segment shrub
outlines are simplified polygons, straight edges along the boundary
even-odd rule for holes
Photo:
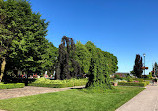
[[[6,89],[19,88],[23,88],[25,86],[24,83],[13,83],[5,84],[1,83],[0,85],[0,89]]]
[[[28,85],[30,86],[43,87],[57,88],[62,88],[66,87],[65,84],[56,84],[42,83],[32,83]]]
[[[118,85],[125,86],[136,86],[145,87],[147,84],[147,82],[118,82]]]
[[[148,86],[150,83],[150,81],[145,81]]]
[[[28,85],[31,86],[46,87],[59,88],[68,87],[77,86],[86,85],[87,81],[87,79],[74,79],[60,80],[51,80],[44,78],[40,78],[38,79],[34,82]]]
[[[152,72],[150,72],[148,76],[147,74],[147,78],[152,79]]]
[[[117,74],[113,77],[117,79],[123,79],[120,77],[121,76]]]
[[[152,78],[145,78],[145,80],[152,80]]]
[[[132,78],[129,76],[126,78],[127,82],[132,82],[133,80],[133,78]]]
[[[144,82],[144,79],[142,78],[136,78],[134,79],[135,81]]]

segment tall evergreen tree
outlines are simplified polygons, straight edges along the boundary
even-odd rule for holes
[[[62,42],[59,46],[59,51],[58,62],[56,72],[56,79],[62,79],[60,80],[66,79],[70,79],[71,77],[75,77],[81,73],[80,66],[76,60],[75,59],[75,44],[72,38],[70,38],[65,36],[64,35],[62,39],[61,43]]]
[[[143,71],[142,67],[143,67],[142,61],[142,57],[138,54],[136,54],[135,63],[133,70],[138,78],[141,78]]]

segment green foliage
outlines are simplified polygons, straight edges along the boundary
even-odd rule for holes
[[[43,87],[56,88],[63,88],[67,86],[64,84],[56,84],[42,83],[32,83],[28,85],[30,86]]]
[[[147,78],[152,79],[152,72],[150,72],[148,76],[147,74]]]
[[[148,85],[148,82],[118,82],[118,85],[125,86],[135,86],[146,87],[144,86]]]
[[[152,76],[154,76],[155,77],[158,73],[158,66],[157,62],[155,62],[153,68],[152,72]]]
[[[87,81],[87,79],[72,79],[58,80],[51,80],[44,78],[40,78],[38,79],[34,82],[28,85],[33,86],[44,87],[48,87],[59,88],[68,87],[79,86],[86,85]]]
[[[107,69],[106,65],[107,66],[103,53],[102,55],[102,53],[101,49],[97,48],[92,42],[88,41],[85,45],[88,50],[91,54],[92,55],[91,60],[91,62],[89,72],[89,80],[87,84],[86,85],[87,88],[95,88],[93,87],[97,88],[110,89],[112,88],[110,83],[109,76]]]
[[[62,80],[67,79],[71,79],[73,77],[78,77],[76,76],[81,74],[81,69],[79,64],[75,59],[76,55],[75,50],[75,44],[72,38],[71,38],[64,36],[62,38],[61,44],[59,46],[59,52],[58,61],[56,73],[56,77],[54,78]]]
[[[150,83],[150,81],[145,81],[148,86]]]
[[[104,56],[104,60],[106,64],[105,63],[106,71],[110,74],[111,74],[115,73],[118,69],[117,63],[118,65],[117,57],[112,54],[108,52],[102,51],[102,52]]]
[[[6,89],[19,88],[23,88],[25,86],[24,83],[14,83],[4,84],[0,83],[0,89]]]
[[[111,88],[109,80],[109,74],[113,73],[118,70],[117,63],[117,57],[112,54],[108,52],[105,52],[98,48],[91,42],[89,41],[84,45],[77,41],[76,48],[74,42],[72,38],[69,38],[65,36],[62,39],[62,43],[59,47],[59,53],[57,48],[54,47],[52,43],[48,42],[48,41],[45,37],[47,34],[48,21],[47,23],[45,19],[42,19],[40,14],[32,12],[31,6],[29,2],[25,0],[8,0],[2,1],[0,3],[1,10],[0,8],[0,40],[1,40],[0,47],[0,57],[6,57],[7,63],[6,68],[8,72],[15,69],[27,72],[27,73],[38,72],[43,72],[46,70],[52,73],[56,69],[54,69],[57,65],[56,70],[57,74],[56,75],[56,79],[70,79],[71,77],[75,77],[81,73],[87,73],[91,76],[87,85],[88,86],[100,86],[104,88]],[[58,60],[55,58],[58,57]]]
[[[125,79],[129,82],[132,82],[133,80],[133,78],[129,76]]]
[[[144,82],[144,79],[142,78],[136,78],[134,79],[135,81]]]
[[[11,43],[14,38],[13,39],[12,32],[7,28],[9,27],[7,19],[8,14],[7,16],[7,13],[10,13],[6,11],[8,10],[6,10],[7,6],[6,2],[3,1],[3,0],[1,1],[0,2],[0,58],[5,57],[6,57],[7,53],[8,50]]]
[[[0,24],[0,41],[1,39],[6,40],[1,42],[3,46],[7,47],[6,53],[7,61],[7,70],[12,70],[16,68],[17,69],[22,70],[28,72],[43,72],[46,70],[50,72],[53,72],[56,61],[55,57],[57,57],[57,48],[54,47],[52,43],[49,43],[47,39],[45,37],[47,34],[47,29],[48,23],[45,19],[41,19],[41,15],[38,13],[34,13],[31,8],[30,3],[24,0],[8,0],[3,2],[4,6],[1,9],[1,15],[3,15],[5,19],[0,19],[2,24]],[[6,43],[5,41],[7,41],[7,45]]]
[[[117,74],[113,77],[117,79],[123,79],[120,77],[121,76]]]
[[[129,72],[132,74],[136,74],[135,73],[133,70]]]
[[[91,54],[87,49],[85,46],[86,45],[84,45],[79,41],[77,41],[76,46],[76,59],[80,65],[81,67],[81,72],[84,73],[88,74],[89,68],[90,66]]]
[[[142,63],[142,57],[138,54],[137,53],[135,60],[135,66],[134,64],[133,70],[138,78],[141,78],[143,70],[142,69],[143,64]]]

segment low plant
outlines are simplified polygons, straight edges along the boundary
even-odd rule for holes
[[[129,76],[126,78],[127,82],[132,82],[133,80],[133,78]]]
[[[114,78],[122,80],[120,79],[123,79],[119,76],[121,75],[116,74],[114,77]]]
[[[148,76],[147,74],[147,78],[149,79],[152,79],[152,72],[150,72]]]
[[[43,83],[32,83],[28,85],[30,86],[43,87],[57,88],[63,88],[67,86],[64,84],[57,84]]]
[[[148,86],[150,83],[150,81],[145,81]]]
[[[146,82],[118,82],[118,85],[125,86],[137,86],[144,87],[149,84]]]
[[[135,81],[144,82],[144,79],[142,78],[136,78],[134,79]]]
[[[66,87],[79,86],[86,85],[87,81],[87,79],[76,79],[72,78],[74,79],[59,80],[51,80],[44,78],[40,78],[38,79],[34,82],[28,85],[31,86],[46,87],[61,88]]]
[[[7,89],[18,88],[22,88],[26,85],[23,83],[11,83],[5,84],[1,83],[0,85],[0,89]]]

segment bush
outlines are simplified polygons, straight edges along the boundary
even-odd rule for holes
[[[148,86],[150,83],[150,81],[145,81]]]
[[[32,83],[28,85],[30,86],[43,87],[57,88],[62,88],[66,87],[65,84],[56,84],[42,83]]]
[[[152,79],[152,72],[150,72],[148,76],[147,74],[147,78]]]
[[[0,89],[6,89],[19,88],[23,88],[25,86],[24,83],[12,83],[6,84],[0,83]]]
[[[123,79],[120,77],[121,76],[117,74],[113,77],[117,79]]]
[[[152,80],[152,78],[145,78],[145,80]]]
[[[70,87],[77,86],[86,85],[87,81],[87,79],[76,79],[62,80],[51,80],[44,78],[40,78],[38,79],[34,82],[28,85],[31,86],[46,87],[57,88]]]
[[[144,86],[148,85],[148,82],[118,82],[118,85],[125,86],[135,86],[146,87]]]
[[[144,82],[144,79],[142,78],[136,78],[134,79],[135,81]]]
[[[133,78],[129,76],[126,78],[127,82],[132,82],[133,80]]]

